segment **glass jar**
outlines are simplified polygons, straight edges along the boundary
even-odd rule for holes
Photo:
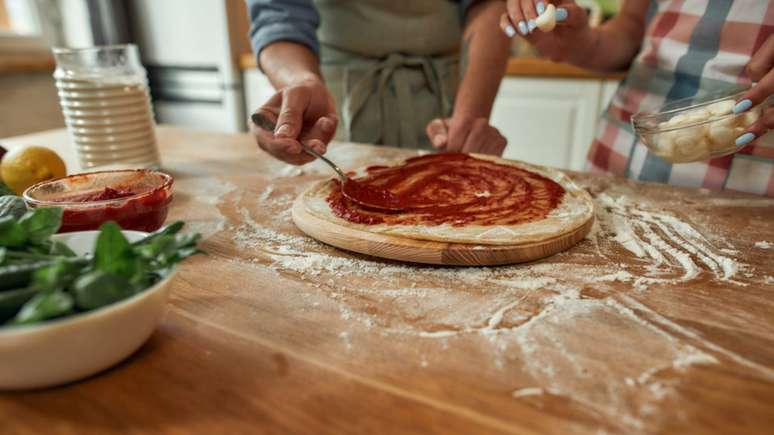
[[[155,125],[146,72],[140,61],[137,46],[133,44],[125,44],[84,48],[53,48],[56,64],[54,76],[64,118],[82,168],[88,168],[106,165],[158,169],[160,162],[155,133]]]

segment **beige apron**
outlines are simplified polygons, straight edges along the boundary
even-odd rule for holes
[[[425,134],[426,124],[434,118],[450,116],[452,109],[454,96],[459,78],[457,52],[461,35],[458,3],[445,0],[314,0],[322,19],[318,35],[321,46],[321,70],[335,100],[340,121],[336,139],[411,148],[432,148]]]

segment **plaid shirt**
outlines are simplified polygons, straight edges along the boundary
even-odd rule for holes
[[[621,84],[600,122],[597,135],[588,154],[588,169],[595,173],[611,173],[636,179],[717,190],[727,189],[774,196],[774,133],[767,134],[735,154],[701,162],[673,165],[651,154],[633,133],[629,118],[643,107],[657,107],[666,102],[720,89],[734,90],[752,84],[743,71],[750,58],[774,31],[774,1],[752,0],[660,0],[651,2],[648,12],[645,38],[626,78]]]

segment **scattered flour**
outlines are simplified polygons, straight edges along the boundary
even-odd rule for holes
[[[755,247],[762,249],[770,249],[774,248],[774,243],[766,241],[759,241],[755,242]]]
[[[527,375],[536,386],[513,391],[513,398],[550,394],[563,396],[595,412],[614,417],[628,428],[641,428],[645,418],[673,389],[679,378],[667,382],[662,375],[682,372],[695,365],[719,363],[715,355],[729,356],[729,351],[666,325],[632,297],[606,291],[612,281],[636,291],[645,291],[651,286],[685,283],[700,277],[735,285],[733,278],[746,268],[730,257],[736,250],[729,245],[721,248],[688,223],[666,212],[651,210],[622,198],[604,194],[597,197],[597,219],[590,235],[574,249],[573,262],[563,262],[561,256],[535,263],[508,266],[459,268],[423,266],[384,261],[339,251],[300,234],[291,224],[288,211],[295,196],[270,187],[254,198],[239,198],[232,230],[234,242],[240,247],[247,264],[270,269],[286,277],[308,281],[321,294],[338,303],[340,319],[392,338],[419,337],[442,352],[454,343],[473,340],[480,346],[477,351],[489,356],[494,370],[515,370]],[[592,348],[582,346],[576,338],[579,331],[614,353],[602,357]],[[348,352],[354,351],[349,331],[338,333]],[[631,257],[621,261],[621,254],[609,255],[616,249]],[[427,357],[422,354],[418,365],[428,367]],[[639,337],[635,347],[627,340]]]
[[[530,387],[526,388],[522,388],[512,392],[512,396],[515,398],[519,398],[531,396],[539,396],[545,393],[544,389],[540,387]]]

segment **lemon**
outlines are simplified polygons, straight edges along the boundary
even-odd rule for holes
[[[19,195],[28,187],[38,182],[54,178],[65,177],[67,168],[61,158],[52,150],[38,146],[28,146],[16,148],[6,153],[0,162],[0,175],[7,186]]]

